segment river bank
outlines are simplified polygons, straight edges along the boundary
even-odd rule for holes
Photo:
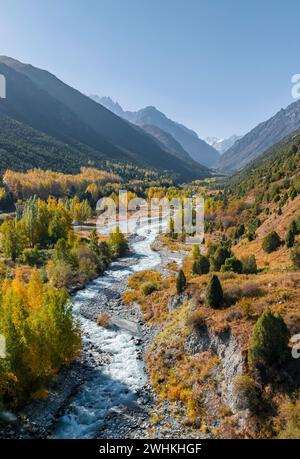
[[[144,353],[159,329],[143,322],[138,306],[126,306],[122,301],[122,295],[127,286],[128,277],[135,272],[147,269],[167,270],[167,264],[171,261],[180,262],[183,254],[162,252],[159,247],[153,252],[151,248],[158,232],[146,233],[140,228],[138,235],[130,238],[131,256],[114,261],[104,275],[94,280],[82,290],[77,292],[73,297],[74,313],[80,322],[83,334],[83,350],[80,357],[70,366],[62,370],[55,378],[50,386],[47,399],[40,399],[33,402],[23,410],[15,424],[2,429],[2,438],[144,438],[153,436],[161,438],[184,438],[180,423],[174,419],[174,406],[171,410],[168,402],[159,403],[149,384],[147,372],[143,362]],[[105,311],[119,326],[114,325],[108,329],[96,326],[96,317]],[[153,430],[152,417],[156,418],[156,426]],[[163,419],[157,424],[157,417]]]

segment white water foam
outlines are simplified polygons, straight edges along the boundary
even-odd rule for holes
[[[73,313],[80,322],[84,344],[92,343],[95,347],[86,346],[95,358],[101,350],[112,354],[109,364],[102,367],[96,367],[92,378],[87,380],[71,401],[64,414],[59,418],[53,438],[75,439],[84,438],[94,438],[97,432],[103,424],[105,418],[110,412],[122,410],[122,408],[133,406],[136,398],[136,391],[146,383],[146,377],[142,363],[137,358],[135,344],[131,334],[124,330],[110,330],[100,327],[94,322],[80,315],[80,306],[85,302],[91,301],[103,287],[112,287],[117,282],[131,273],[157,267],[160,262],[160,256],[155,252],[151,250],[151,244],[155,239],[160,225],[156,224],[151,226],[151,230],[149,234],[146,227],[139,228],[137,234],[146,238],[133,244],[133,249],[136,259],[136,264],[129,269],[125,267],[108,270],[105,274],[89,284],[86,288],[75,295],[73,301]]]

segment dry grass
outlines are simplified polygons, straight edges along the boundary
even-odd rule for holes
[[[128,282],[128,286],[130,289],[123,294],[123,299],[126,304],[130,305],[136,302],[138,303],[143,315],[144,320],[160,322],[165,321],[168,315],[168,310],[167,306],[170,295],[175,294],[175,276],[166,278],[162,278],[161,274],[157,271],[150,270],[137,273],[130,277]],[[150,285],[155,285],[155,289],[146,289]]]
[[[108,314],[106,313],[102,313],[98,315],[97,320],[97,325],[106,328],[108,328],[110,324],[110,318]]]

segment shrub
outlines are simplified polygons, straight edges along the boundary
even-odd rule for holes
[[[99,314],[97,318],[97,325],[106,328],[108,328],[110,324],[110,318],[108,314],[104,312],[104,313]]]
[[[176,279],[176,289],[178,294],[182,293],[185,289],[187,284],[186,279],[186,278],[183,271],[181,270],[180,270]]]
[[[281,419],[283,426],[282,430],[279,433],[278,437],[281,439],[300,439],[300,401],[298,400],[294,403],[288,402],[283,404],[280,408]]]
[[[120,230],[118,226],[111,234],[109,238],[108,242],[111,248],[112,254],[116,257],[120,257],[126,255],[129,249],[128,244],[124,235]]]
[[[194,311],[193,311],[187,320],[187,325],[195,328],[204,326],[206,322],[205,321],[205,317],[204,312],[199,309]]]
[[[231,257],[226,259],[224,265],[222,265],[221,270],[221,272],[225,272],[230,271],[238,273],[241,273],[242,271],[242,265],[241,261],[234,257]]]
[[[291,260],[293,264],[294,268],[299,269],[300,269],[300,243],[298,242],[299,243],[295,244],[291,252]]]
[[[260,406],[261,402],[261,392],[259,388],[253,379],[247,375],[242,375],[236,377],[234,381],[233,388],[234,393],[238,400],[237,401],[239,409],[249,409],[253,412],[257,412]]]
[[[279,236],[276,231],[271,231],[263,240],[262,247],[265,252],[270,253],[276,250],[281,244],[281,240]]]
[[[256,259],[254,255],[250,255],[241,258],[242,266],[242,272],[245,274],[256,274],[257,272],[257,268]]]
[[[244,224],[240,224],[236,229],[234,232],[233,237],[233,239],[237,239],[244,235],[245,231],[245,226]]]
[[[210,306],[214,308],[217,308],[221,306],[223,299],[223,290],[219,280],[217,276],[212,274],[209,284],[207,288],[206,297],[206,303]]]
[[[65,287],[67,288],[71,286],[74,280],[74,275],[72,267],[63,260],[49,260],[46,266],[46,274],[50,284],[55,287],[60,288]]]
[[[273,314],[271,310],[268,308],[261,314],[254,327],[251,347],[249,350],[249,361],[254,366],[271,366],[282,363],[286,360],[288,353],[288,346],[290,334],[284,321],[279,314]]]
[[[192,267],[192,274],[197,274],[199,275],[208,273],[210,268],[209,260],[206,256],[200,255],[199,258],[194,260]]]
[[[261,294],[261,290],[259,286],[258,285],[254,283],[249,282],[242,285],[233,285],[227,286],[225,291],[224,292],[224,299],[227,304],[233,304],[235,303],[242,298],[251,298],[259,296]]]
[[[37,266],[42,260],[41,254],[37,247],[33,247],[35,248],[27,248],[23,250],[22,257],[22,262],[31,266]]]
[[[192,256],[194,260],[197,260],[200,256],[200,250],[199,245],[194,245],[193,248]]]
[[[78,279],[81,284],[85,284],[87,281],[92,279],[96,277],[97,271],[97,267],[94,261],[93,262],[90,258],[86,258],[84,257],[79,259],[78,274]]]
[[[160,290],[159,289],[159,287],[157,283],[151,282],[147,282],[149,283],[145,283],[142,288],[143,294],[146,296],[151,294],[152,292]]]

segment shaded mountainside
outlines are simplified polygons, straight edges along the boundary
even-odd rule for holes
[[[102,160],[108,160],[134,164],[140,167],[146,167],[175,173],[180,180],[189,180],[195,178],[202,178],[210,175],[208,169],[200,165],[192,167],[182,161],[161,148],[155,140],[144,132],[141,128],[134,126],[115,115],[105,108],[64,83],[48,72],[19,62],[10,58],[0,57],[0,73],[6,77],[7,87],[7,98],[2,100],[0,104],[0,112],[8,117],[50,136],[72,148],[81,146],[80,150],[97,161]],[[76,163],[77,156],[73,155]],[[28,163],[28,167],[32,167],[32,164]]]
[[[161,145],[161,147],[165,149],[170,153],[185,161],[190,162],[194,162],[190,156],[182,147],[179,142],[176,141],[173,136],[172,136],[165,131],[156,126],[152,125],[142,125],[142,127],[145,131],[156,139]]]
[[[64,172],[69,172],[73,173],[78,172],[81,166],[101,165],[100,159],[95,157],[92,151],[88,153],[87,148],[82,148],[78,143],[77,147],[64,143],[37,130],[33,129],[22,123],[14,120],[0,113],[0,176],[8,169],[21,171],[25,171],[29,168],[36,168],[49,169]]]
[[[114,113],[139,126],[148,125],[155,126],[165,131],[171,135],[194,160],[210,168],[219,158],[219,154],[213,147],[209,145],[203,140],[199,138],[197,134],[193,130],[189,129],[185,126],[170,119],[165,115],[154,107],[150,106],[137,111],[124,111],[120,105],[109,97],[90,96],[100,104],[102,104]]]
[[[296,177],[300,170],[300,152],[299,148],[300,142],[300,129],[298,129],[290,135],[286,137],[281,141],[270,148],[249,164],[241,171],[232,176],[228,182],[228,186],[232,193],[238,196],[242,196],[251,193],[258,194],[258,192],[264,192],[271,191],[272,184],[276,185],[276,183]]]
[[[238,170],[244,167],[250,162],[256,158],[267,149],[300,127],[300,101],[296,101],[288,106],[286,109],[282,109],[271,118],[266,121],[261,123],[236,142],[230,149],[225,152],[217,163],[217,168],[225,170]]]

